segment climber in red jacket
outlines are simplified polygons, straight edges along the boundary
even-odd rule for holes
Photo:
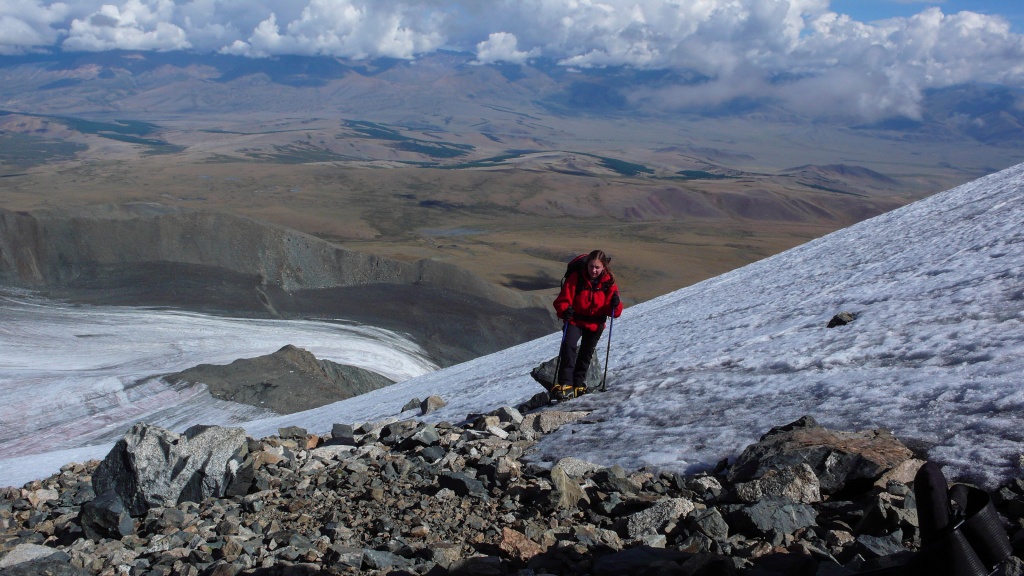
[[[568,272],[559,294],[553,303],[556,313],[565,323],[553,393],[560,398],[570,398],[588,393],[585,378],[608,316],[619,318],[622,308],[617,285],[609,265],[610,259],[602,250],[594,250],[585,257],[577,270]]]

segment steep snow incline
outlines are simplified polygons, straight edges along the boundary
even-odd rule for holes
[[[989,482],[1018,473],[1024,429],[1024,175],[1023,164],[827,236],[787,252],[626,310],[613,327],[608,393],[576,399],[571,406],[596,410],[588,421],[546,438],[537,457],[551,460],[569,455],[630,468],[648,465],[685,471],[705,467],[736,453],[770,428],[810,413],[826,426],[848,430],[888,427],[901,437],[928,443],[933,458],[947,465],[947,473]],[[459,419],[472,412],[523,401],[539,389],[527,375],[532,367],[555,353],[558,334],[289,420],[306,422],[312,429],[329,429],[330,423],[368,420],[395,414],[410,397],[440,394],[450,405],[432,419]],[[846,326],[826,329],[829,319],[841,310],[858,313],[858,320]],[[248,426],[256,434],[272,433],[283,418]],[[598,347],[603,360],[606,340]]]
[[[688,471],[707,467],[736,453],[770,428],[810,413],[828,427],[846,430],[889,428],[902,438],[930,444],[932,458],[946,465],[948,477],[967,476],[987,484],[1019,474],[1024,430],[1024,165],[1020,165],[870,220],[735,271],[627,309],[613,326],[608,392],[574,400],[569,407],[595,410],[589,419],[545,438],[534,457],[547,462],[566,455],[631,468],[646,466]],[[255,436],[274,434],[283,425],[302,425],[314,432],[328,432],[334,422],[355,423],[397,416],[409,398],[438,394],[449,406],[428,416],[429,420],[461,420],[468,414],[523,402],[541,389],[528,377],[531,368],[555,354],[559,339],[557,334],[313,411],[247,423],[245,428]],[[0,462],[0,485],[51,474],[60,458],[102,457],[109,444],[74,451]],[[858,320],[846,326],[826,329],[829,318],[842,310],[858,313]],[[246,321],[238,321],[239,334],[248,330]],[[182,325],[182,340],[188,340],[188,325]],[[604,338],[598,348],[603,360],[606,348]],[[129,372],[135,359],[123,358]]]

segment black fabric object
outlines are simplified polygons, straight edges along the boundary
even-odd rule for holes
[[[922,545],[918,553],[906,564],[860,573],[873,576],[987,576],[1013,553],[1009,540],[987,493],[975,487],[959,484],[950,489],[938,465],[928,461],[917,473],[914,483]]]
[[[593,357],[598,342],[603,331],[603,325],[594,331],[588,330],[567,322],[565,329],[565,333],[560,351],[560,367],[557,379],[558,384],[570,384],[576,387],[585,386],[586,375]]]
[[[979,489],[961,484],[953,487],[950,491],[949,496],[952,503],[963,512],[965,518],[960,529],[986,568],[990,570],[1008,558],[1012,553],[1012,547],[988,493]]]
[[[920,468],[915,477],[914,488],[918,511],[922,548],[929,547],[937,542],[941,534],[949,525],[949,515],[948,484],[939,466],[932,462],[927,462]]]

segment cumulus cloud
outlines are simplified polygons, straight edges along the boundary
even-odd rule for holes
[[[446,41],[440,30],[441,13],[432,14],[415,6],[382,2],[360,2],[353,0],[310,0],[298,17],[281,25],[275,12],[259,23],[247,39],[234,42],[223,51],[252,56],[262,56],[278,54],[326,55],[358,59],[385,57],[408,59],[435,50]]]
[[[65,3],[46,4],[38,0],[0,0],[0,54],[9,55],[20,54],[53,45],[60,36],[59,26],[65,19],[70,11]]]
[[[948,14],[933,6],[913,16],[863,24],[832,9],[829,0],[461,0],[65,0],[0,0],[0,53],[10,54],[55,47],[71,50],[169,50],[186,49],[260,57],[288,54],[321,55],[359,59],[382,57],[414,59],[442,48],[471,52],[479,65],[499,62],[522,64],[541,56],[573,69],[615,66],[675,70],[707,81],[633,93],[632,99],[670,108],[718,104],[733,99],[770,99],[786,106],[824,113],[843,112],[873,118],[896,114],[914,116],[925,89],[975,81],[1024,86],[1024,37],[1012,32],[1005,18],[968,12]]]
[[[100,51],[114,49],[149,50],[179,50],[191,48],[186,31],[171,22],[175,7],[173,0],[129,0],[120,7],[108,4],[101,6],[99,10],[81,19],[74,19],[71,23],[67,39],[62,44],[64,49],[74,51]]]
[[[481,64],[488,64],[500,62],[518,64],[526,63],[529,58],[539,55],[539,48],[535,48],[528,52],[518,50],[518,40],[514,34],[503,32],[497,32],[489,35],[488,39],[477,44],[476,49],[477,58],[476,63]]]

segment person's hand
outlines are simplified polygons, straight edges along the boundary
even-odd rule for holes
[[[563,313],[563,318],[567,321],[571,320],[574,314],[574,310],[570,305]]]
[[[612,311],[614,311],[618,308],[620,304],[620,300],[619,295],[616,293],[612,295],[610,302],[611,307]]]

